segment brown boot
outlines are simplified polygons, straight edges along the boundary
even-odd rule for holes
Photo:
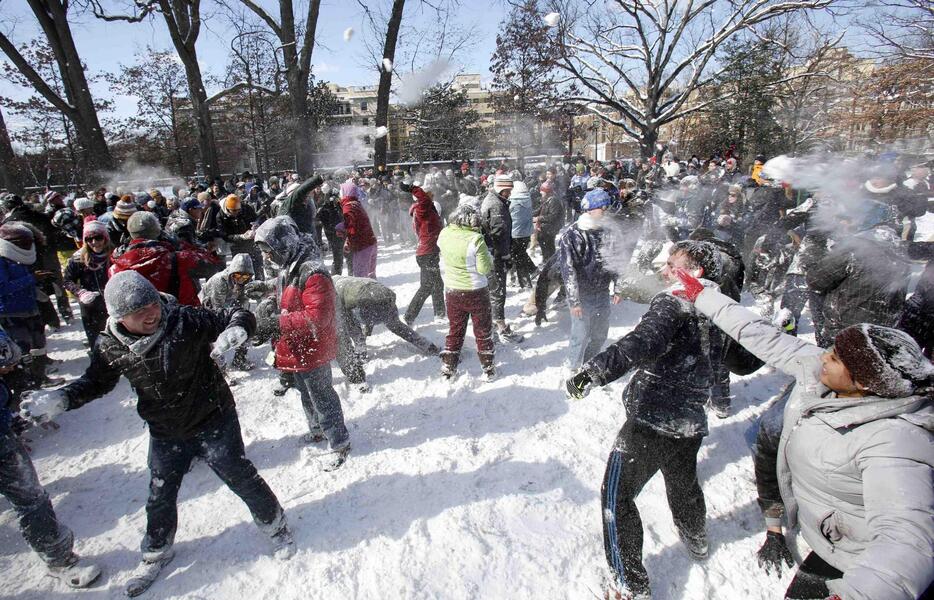
[[[488,380],[492,379],[495,375],[495,359],[493,353],[478,353],[479,360],[486,378]]]
[[[441,374],[447,379],[451,379],[456,373],[457,366],[459,362],[459,353],[445,350],[440,353],[442,363]]]

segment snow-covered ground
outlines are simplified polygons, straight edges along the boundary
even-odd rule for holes
[[[333,474],[321,471],[322,459],[298,441],[306,426],[296,391],[275,398],[276,373],[264,364],[265,349],[250,349],[251,358],[262,366],[233,387],[248,453],[283,504],[295,533],[298,552],[289,562],[272,559],[267,540],[254,525],[246,508],[203,463],[186,476],[179,498],[178,556],[147,595],[153,598],[249,599],[334,598],[602,598],[601,579],[606,571],[602,542],[599,494],[607,453],[625,417],[620,398],[625,379],[595,391],[583,401],[567,401],[560,383],[569,324],[566,310],[538,330],[530,319],[517,317],[526,296],[511,289],[507,314],[528,337],[522,345],[497,348],[498,379],[488,383],[481,378],[472,336],[468,334],[460,377],[450,384],[438,377],[439,362],[422,356],[380,327],[370,339],[369,395],[348,390],[336,366],[334,375],[355,447],[347,464]],[[792,576],[766,576],[757,566],[755,554],[765,535],[756,500],[750,448],[756,419],[787,378],[767,368],[747,377],[733,379],[734,414],[725,421],[710,416],[711,430],[699,454],[699,473],[707,502],[711,558],[700,564],[689,559],[672,524],[661,476],[657,474],[637,500],[645,526],[645,560],[656,599],[779,598]],[[125,379],[112,394],[56,419],[61,429],[30,432],[33,460],[61,520],[76,532],[76,551],[104,567],[103,581],[80,598],[118,598],[136,562],[145,521],[147,434]],[[0,498],[0,597],[24,600],[72,597],[72,593],[50,578],[20,536],[13,510]],[[378,278],[397,292],[401,310],[418,287],[414,251],[397,245],[380,250]],[[64,360],[61,373],[75,378],[88,363],[79,324],[51,336],[52,357]],[[613,309],[610,337],[613,341],[633,328],[646,306],[625,302]],[[428,306],[421,313],[417,330],[440,344],[447,327],[432,322]]]

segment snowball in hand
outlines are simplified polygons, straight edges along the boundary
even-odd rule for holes
[[[376,128],[375,135],[376,138],[381,138],[386,136],[388,132],[388,128],[384,126],[380,126]]]
[[[384,71],[388,73],[392,71],[393,67],[393,63],[389,58],[385,58],[382,60],[382,64]]]
[[[560,14],[556,12],[551,12],[544,16],[544,20],[546,24],[550,27],[555,27],[558,23],[560,19]]]
[[[347,28],[343,33],[343,38],[345,42],[349,42],[353,36],[354,32],[353,28]]]

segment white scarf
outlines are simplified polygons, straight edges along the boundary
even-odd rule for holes
[[[8,259],[14,262],[25,265],[30,266],[34,264],[36,260],[36,253],[35,244],[32,244],[29,250],[25,250],[7,240],[0,239],[0,256]]]

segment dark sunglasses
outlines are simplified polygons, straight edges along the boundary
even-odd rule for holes
[[[250,273],[234,273],[230,276],[235,282],[240,283],[245,283],[250,281],[253,277]]]
[[[96,236],[89,236],[85,238],[85,241],[88,242],[105,241],[107,238],[103,236],[99,235],[94,235]]]

